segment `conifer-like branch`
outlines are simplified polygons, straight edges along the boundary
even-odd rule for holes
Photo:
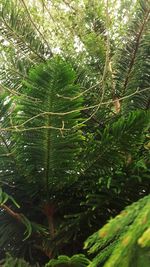
[[[137,35],[135,43],[135,47],[133,53],[131,57],[131,61],[130,62],[128,71],[125,79],[123,89],[124,87],[123,91],[123,95],[124,94],[129,80],[132,70],[132,68],[133,68],[136,57],[136,53],[137,54],[140,43],[141,38],[146,24],[149,19],[150,10],[147,10],[146,14],[145,15],[144,19],[138,34]]]

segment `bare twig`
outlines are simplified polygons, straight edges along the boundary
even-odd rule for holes
[[[61,113],[57,112],[43,112],[36,115],[27,120],[23,123],[22,124],[9,127],[5,128],[0,128],[1,131],[10,131],[21,132],[33,130],[44,129],[51,129],[61,131],[69,131],[72,129],[79,127],[81,124],[76,125],[71,128],[65,128],[63,123],[62,127],[45,126],[34,127],[26,128],[21,128],[24,126],[29,122],[34,120],[35,119],[39,117],[47,116],[48,115],[52,115],[56,116],[56,115],[60,116],[64,116],[69,114],[86,110],[89,110],[94,108],[99,107],[99,103],[94,105],[93,106],[85,107],[78,109],[73,110],[66,112]],[[150,90],[150,87],[140,90],[138,89],[134,92],[133,93],[126,96],[122,97],[118,99],[119,101],[130,98],[131,97],[135,95],[143,92],[146,91]],[[115,100],[109,100],[111,101],[102,102],[101,105],[109,105],[115,102],[113,101]],[[83,125],[83,122],[82,123]]]
[[[15,90],[11,89],[10,89],[7,87],[1,84],[0,86],[0,90],[1,89],[8,91],[11,95],[14,95],[22,97],[29,99],[30,99],[30,101],[36,102],[34,101],[38,102],[41,102],[39,99],[32,97],[29,96],[21,93]]]
[[[65,99],[71,100],[72,101],[80,97],[85,94],[92,89],[96,87],[101,83],[99,82],[95,84],[82,92],[76,96],[74,97],[68,97],[58,94],[56,95],[59,97]]]
[[[89,117],[80,124],[83,124],[92,119],[92,118],[98,111],[99,110],[104,98],[105,92],[105,80],[107,75],[109,63],[110,44],[109,29],[109,22],[108,5],[108,0],[106,2],[106,20],[107,32],[106,49],[106,55],[104,69],[102,77],[99,83],[100,84],[100,88],[102,91],[102,93],[100,101],[95,110],[90,116],[91,117]]]

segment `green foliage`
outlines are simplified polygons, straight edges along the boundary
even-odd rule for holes
[[[150,238],[149,232],[150,222],[150,212],[149,208],[150,204],[150,196],[147,196],[129,206],[123,211],[113,219],[110,220],[104,227],[94,234],[88,238],[85,244],[85,248],[88,249],[88,252],[96,255],[92,262],[89,266],[93,267],[98,266],[102,264],[107,267],[115,266],[116,267],[121,265],[126,267],[133,266],[145,266],[149,266],[146,263],[149,257],[148,250],[146,250],[150,244],[149,242]],[[141,257],[142,253],[144,256],[143,261],[141,261]]]
[[[19,208],[19,206],[13,197],[12,197],[6,193],[2,191],[2,188],[0,188],[0,206],[3,206],[8,200],[12,200],[11,201],[15,206]]]
[[[130,98],[123,101],[124,111],[125,112],[130,109],[149,109],[149,101],[150,97],[149,90],[149,64],[150,60],[149,45],[150,38],[149,27],[149,15],[150,9],[148,1],[139,0],[141,1],[138,1],[136,13],[134,19],[130,22],[127,33],[125,37],[124,43],[120,49],[119,48],[120,52],[116,53],[117,57],[115,63],[116,75],[115,73],[116,85],[116,94],[120,96],[125,95],[131,94],[137,91],[139,92]]]
[[[76,255],[75,255],[70,258],[66,256],[62,256],[64,255],[58,257],[58,259],[54,259],[50,260],[50,262],[44,267],[68,267],[66,266],[71,267],[83,267],[88,266],[90,262],[85,256],[86,255],[80,254]]]
[[[149,199],[148,195],[150,188],[149,180],[150,174],[149,163],[149,76],[149,6],[148,1],[139,0],[135,1],[122,1],[115,5],[113,0],[107,1],[59,1],[32,1],[2,0],[0,46],[1,52],[0,132],[0,194],[0,248],[1,258],[5,259],[5,252],[9,252],[13,256],[8,256],[5,262],[6,266],[21,266],[28,265],[20,257],[26,260],[32,266],[38,262],[39,266],[43,266],[48,262],[47,266],[101,266],[106,265],[130,267],[130,261],[134,260],[134,264],[140,267],[143,263],[148,265],[149,227],[148,222],[141,224],[145,215],[149,216],[148,207]],[[115,217],[101,230],[90,237],[86,243],[89,249],[90,253],[94,253],[93,260],[91,254],[89,261],[82,253],[82,245],[89,235],[96,231],[112,217]],[[125,211],[116,217],[124,207],[128,206]],[[54,54],[61,53],[60,57]]]
[[[103,131],[98,131],[97,134],[101,135],[95,145],[96,149],[91,149],[91,154],[97,154],[97,157],[93,156],[95,167],[98,171],[99,168],[96,168],[96,166],[104,163],[108,170],[112,167],[114,168],[124,164],[128,159],[129,154],[134,157],[136,156],[142,145],[145,138],[145,133],[149,126],[149,112],[135,111],[137,112],[132,112],[125,116],[121,116],[118,120],[113,123],[107,124]],[[93,146],[93,140],[91,140],[92,144]],[[95,157],[97,160],[95,161]]]
[[[80,115],[80,110],[82,102],[82,98],[75,98],[79,91],[79,87],[74,84],[75,74],[69,65],[64,62],[60,58],[56,58],[45,64],[40,65],[31,70],[29,74],[29,81],[24,81],[23,97],[19,97],[16,101],[16,111],[14,115],[13,123],[20,131],[23,130],[22,134],[19,132],[15,134],[16,146],[15,150],[17,158],[16,158],[20,165],[23,173],[31,177],[32,183],[36,182],[41,187],[45,187],[44,194],[54,187],[59,190],[67,183],[72,183],[76,177],[76,168],[78,168],[76,159],[78,154],[80,153],[79,143],[82,139],[81,132],[75,128],[81,120]],[[28,171],[24,163],[26,161],[28,165]],[[42,174],[45,178],[41,181],[41,176]],[[33,135],[34,139],[30,142]],[[23,147],[24,153],[21,152]],[[26,96],[31,99],[30,100],[26,98]],[[35,101],[31,100],[35,97]]]
[[[10,254],[7,254],[7,256],[5,260],[5,261],[0,262],[3,264],[3,267],[11,267],[9,266],[14,267],[31,267],[31,265],[24,260],[22,259],[12,257]],[[35,265],[33,266],[32,264],[32,267],[37,267],[40,265]]]
[[[25,54],[26,56],[26,53],[32,54],[32,60],[36,60],[38,59],[44,61],[44,53],[51,53],[49,47],[46,47],[46,43],[44,46],[44,41],[41,36],[42,35],[38,36],[37,31],[32,23],[32,21],[29,16],[27,11],[23,13],[23,6],[21,2],[18,4],[14,1],[9,2],[4,0],[3,2],[2,0],[2,7],[0,15],[1,15],[1,28],[3,37],[3,41],[2,43],[7,40],[10,44],[13,44],[12,48],[16,48],[21,57]],[[16,53],[16,51],[13,52]]]
[[[7,174],[10,182],[10,187],[6,186],[6,190],[14,194],[18,203],[21,202],[20,214],[16,213],[19,218],[19,225],[17,231],[20,231],[19,242],[23,244],[26,242],[32,244],[30,238],[34,240],[34,235],[36,235],[35,239],[39,239],[40,247],[50,250],[50,246],[46,244],[53,236],[53,227],[49,221],[50,212],[56,205],[59,209],[59,191],[71,186],[78,178],[78,173],[81,164],[76,160],[81,152],[79,145],[83,139],[81,130],[79,130],[78,123],[82,124],[80,112],[82,101],[82,97],[76,97],[79,93],[79,86],[74,83],[75,79],[75,73],[70,65],[60,58],[57,57],[46,63],[41,64],[30,70],[28,81],[24,79],[22,88],[21,95],[17,96],[13,96],[5,95],[1,96],[2,116],[1,126],[6,129],[6,134],[2,131],[1,151],[7,157],[1,157],[2,162],[1,169],[4,181]],[[48,218],[48,226],[46,220],[43,225],[41,220],[35,221],[37,215],[27,210],[29,203],[34,208],[34,201],[39,204],[37,210],[42,218],[45,214]],[[7,222],[5,231],[16,231],[16,227],[11,227],[15,223],[15,217],[12,221],[7,214],[3,213],[1,216],[1,223]],[[5,246],[9,245],[9,236],[5,237]],[[25,202],[22,201],[22,191],[25,197]],[[15,236],[15,247],[18,241]],[[12,103],[16,106],[12,110]],[[48,234],[48,227],[50,232],[50,238]],[[1,234],[3,240],[3,230]],[[23,214],[26,209],[26,215]],[[14,205],[11,209],[14,210]],[[6,201],[6,195],[4,200]]]

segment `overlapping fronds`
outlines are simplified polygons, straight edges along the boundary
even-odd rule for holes
[[[2,163],[0,167],[1,175],[1,183],[6,192],[10,193],[14,196],[18,203],[22,202],[20,214],[12,207],[7,207],[1,214],[1,235],[0,244],[9,250],[10,235],[14,235],[11,246],[14,253],[22,253],[22,247],[30,246],[34,248],[34,239],[38,240],[39,247],[44,250],[45,243],[49,241],[53,234],[52,226],[49,237],[47,230],[50,225],[49,212],[52,207],[49,202],[55,202],[58,206],[59,196],[56,196],[56,192],[70,186],[74,182],[78,179],[78,173],[80,166],[76,158],[81,153],[80,145],[82,138],[82,133],[77,124],[82,124],[80,112],[82,101],[82,97],[78,97],[80,88],[75,83],[76,74],[70,65],[60,58],[55,58],[50,61],[39,65],[31,69],[28,78],[23,80],[21,94],[14,94],[7,92],[1,96],[1,143],[0,150]],[[30,208],[34,207],[35,200],[37,207],[33,212],[28,207],[30,204]],[[10,232],[9,237],[4,233]],[[44,224],[41,223],[44,216]],[[16,249],[19,243],[20,249]],[[46,249],[51,250],[50,246]]]
[[[15,94],[21,90],[21,82],[28,73],[29,69],[36,63],[43,62],[52,55],[51,50],[48,43],[40,32],[39,28],[35,24],[30,15],[28,9],[26,10],[24,6],[24,1],[7,1],[3,0],[1,4],[0,19],[1,42],[0,46],[1,54],[1,66],[0,77],[2,85],[1,85],[3,90],[11,92]]]
[[[149,117],[149,60],[149,6],[148,1],[141,0],[134,3],[135,7],[133,19],[126,36],[120,36],[115,42],[119,46],[121,39],[123,45],[115,50],[113,32],[118,34],[120,30],[116,30],[110,13],[114,11],[113,1],[94,1],[91,6],[91,1],[51,1],[1,0],[2,8],[0,16],[1,22],[1,54],[0,121],[0,187],[4,191],[0,191],[0,248],[3,259],[7,250],[12,256],[6,258],[5,266],[29,266],[18,257],[22,257],[32,264],[39,262],[40,267],[50,260],[47,266],[101,266],[130,267],[130,260],[138,254],[137,261],[147,261],[147,251],[149,230],[148,217],[149,197],[142,199],[128,208],[91,237],[85,242],[90,252],[95,254],[93,261],[89,261],[85,256],[77,253],[82,253],[82,243],[90,234],[106,223],[109,218],[113,217],[128,205],[149,193]],[[124,0],[120,7],[120,21],[125,15],[126,9]],[[61,53],[61,57],[52,56],[50,42],[55,49]],[[60,254],[70,256],[60,256],[57,260],[51,259]],[[119,104],[118,111],[113,109]],[[39,1],[42,5],[36,6]],[[19,210],[16,203],[20,205]],[[83,114],[86,118],[82,119]]]
[[[63,192],[64,196],[69,201],[59,201],[60,208],[66,210],[66,214],[64,222],[59,226],[59,230],[56,236],[56,242],[57,246],[63,243],[63,239],[70,240],[83,238],[82,233],[87,231],[93,227],[98,227],[98,222],[104,223],[105,219],[118,213],[124,206],[137,200],[140,196],[148,193],[150,188],[148,184],[149,169],[148,165],[148,150],[144,148],[144,144],[149,124],[149,113],[144,111],[135,111],[119,118],[114,122],[107,124],[106,128],[94,134],[90,134],[86,141],[88,143],[87,150],[84,155],[84,163],[85,170],[81,172],[81,174],[77,182]],[[62,193],[59,194],[61,200]],[[74,198],[76,199],[76,203],[74,203]],[[86,226],[83,224],[86,220]],[[72,213],[73,207],[75,212]],[[73,198],[71,200],[71,194]]]
[[[132,158],[136,155],[140,148],[145,137],[146,131],[149,127],[149,112],[139,111],[131,112],[125,116],[121,116],[118,120],[107,125],[102,131],[98,131],[94,136],[89,137],[89,146],[86,148],[89,149],[89,153],[87,153],[87,157],[91,157],[91,153],[92,154],[97,156],[93,156],[93,161],[88,161],[89,166],[88,170],[90,174],[90,167],[94,172],[94,176],[98,170],[104,170],[105,174],[114,169],[123,166],[128,160],[129,154]],[[98,140],[94,143],[93,137]],[[106,169],[103,167],[105,165]],[[91,148],[90,146],[91,143]],[[95,143],[95,148],[94,146]]]
[[[4,47],[6,39],[12,46],[14,48],[16,47],[17,51],[20,55],[31,56],[30,54],[32,54],[32,60],[39,58],[40,60],[45,61],[44,57],[47,52],[48,55],[48,49],[49,51],[49,56],[51,56],[51,51],[48,44],[47,43],[43,36],[41,36],[39,29],[35,25],[28,13],[29,11],[24,12],[24,4],[23,6],[24,1],[20,1],[20,3],[16,3],[16,1],[4,1],[6,0],[2,1],[1,18],[1,23],[2,21],[1,27],[2,37],[3,35]]]

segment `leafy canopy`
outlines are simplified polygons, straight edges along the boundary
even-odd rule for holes
[[[149,2],[141,0],[133,1],[94,1],[91,5],[91,1],[50,1],[42,0],[31,1],[1,0],[1,11],[0,15],[1,25],[1,57],[0,128],[0,249],[3,266],[63,266],[120,266],[131,267],[134,261],[139,267],[148,264],[149,230],[149,163],[149,106],[150,102],[149,85],[149,36]],[[90,255],[82,249],[83,243],[87,238],[85,247],[89,250]],[[104,225],[103,229],[97,230]]]

